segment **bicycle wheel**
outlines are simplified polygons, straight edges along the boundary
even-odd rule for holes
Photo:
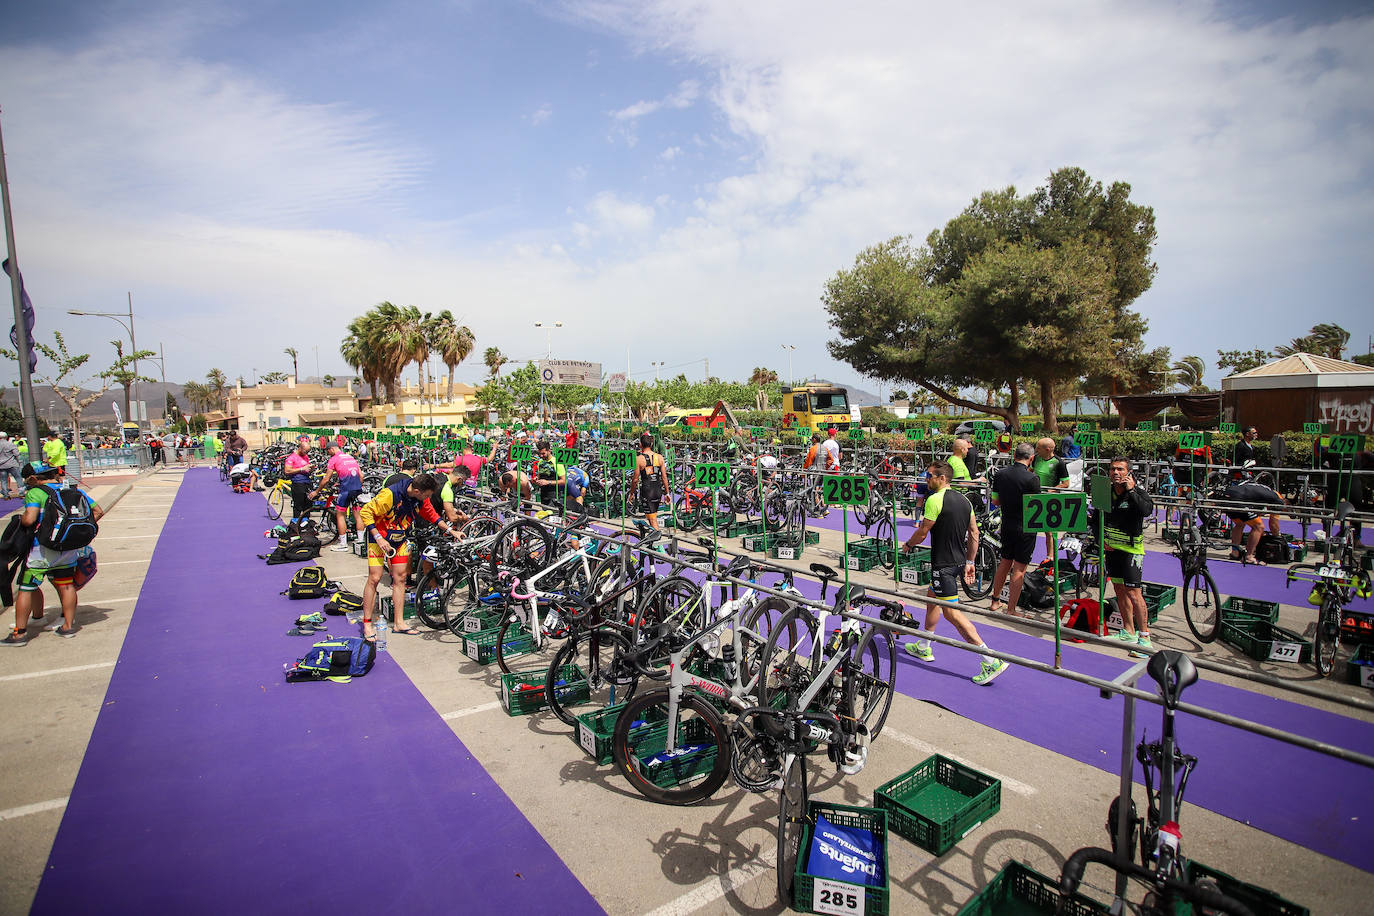
[[[787,520],[787,508],[786,499],[780,495],[775,495],[768,498],[764,504],[762,512],[767,531],[775,532],[781,529]]]
[[[881,505],[875,491],[869,502],[861,506],[855,506],[852,511],[856,522],[864,528],[866,535],[871,524],[871,520],[878,517]]]
[[[747,685],[753,680],[761,665],[770,639],[785,617],[796,605],[792,602],[777,596],[767,596],[749,611],[739,625],[741,647],[740,668],[741,681]],[[789,630],[789,635],[778,637],[778,644],[786,646],[796,642],[798,629],[794,621],[785,625]]]
[[[283,507],[289,500],[289,493],[281,488],[274,488],[267,498],[267,508],[266,510],[268,518],[272,520],[279,520],[282,516]]]
[[[1184,574],[1182,598],[1186,620],[1195,637],[1205,644],[1216,640],[1220,625],[1220,597],[1216,586],[1208,570],[1204,566]]]
[[[977,600],[984,598],[990,593],[998,561],[996,553],[988,543],[984,541],[979,543],[974,562],[974,575],[972,583],[960,576],[960,584],[965,593],[970,599]]]
[[[702,626],[708,609],[704,608],[701,586],[684,576],[676,575],[665,579],[647,592],[644,599],[635,609],[632,615],[633,636],[632,643],[639,646],[657,637],[662,624],[670,624],[671,628],[664,636],[659,648],[651,658],[645,659],[647,665],[661,667],[667,664],[669,653]]]
[[[1339,615],[1340,607],[1333,596],[1328,594],[1323,600],[1319,612],[1314,636],[1313,659],[1316,670],[1321,677],[1329,677],[1333,670],[1339,646],[1338,638],[1339,632]],[[1335,588],[1328,588],[1329,593]]]
[[[731,749],[730,737],[722,718],[705,698],[689,690],[683,690],[678,703],[676,721],[669,722],[669,690],[664,688],[635,696],[621,713],[613,733],[612,748],[617,767],[634,789],[647,798],[661,804],[688,805],[712,796],[728,777]],[[674,749],[668,750],[670,732],[673,736]]]
[[[870,641],[863,645],[852,661],[850,675],[845,679],[848,713],[866,725],[871,739],[880,733],[890,708],[895,690],[896,672],[895,642],[884,633],[874,632]]]
[[[879,563],[885,570],[891,570],[895,567],[896,555],[892,549],[893,529],[891,517],[885,512],[871,516],[873,520],[873,530],[872,537],[879,542]]]
[[[785,907],[792,907],[794,878],[802,840],[807,824],[806,814],[808,795],[806,757],[798,755],[793,757],[783,774],[779,796],[779,807],[777,831],[777,886],[779,901]]]
[[[692,531],[699,525],[699,509],[696,503],[685,494],[677,499],[675,506],[675,524],[680,531]]]
[[[509,610],[505,615],[498,633],[495,656],[501,672],[527,674],[536,671],[546,671],[559,647],[569,634],[555,606],[540,603],[537,612],[540,616],[533,625],[540,628],[541,641],[537,648],[523,621],[523,614]],[[528,611],[527,602],[521,610]]]
[[[578,714],[627,701],[633,695],[638,679],[633,668],[622,660],[630,648],[624,638],[608,630],[598,629],[577,635],[563,642],[554,656],[545,680],[545,692],[551,711],[564,723],[576,727]],[[584,674],[588,690],[586,700],[557,682],[565,679],[564,668],[573,664]]]
[[[771,632],[760,663],[765,667],[758,685],[758,705],[780,709],[791,704],[813,682],[821,667],[822,652],[810,650],[820,637],[818,621],[808,609],[802,606],[795,606],[780,618]]]
[[[736,512],[729,492],[724,490],[718,490],[714,492],[713,501],[715,520],[716,528],[726,528],[734,524]]]
[[[417,617],[430,629],[447,629],[448,622],[445,610],[449,593],[452,591],[452,584],[433,569],[422,574],[416,584],[415,591],[415,604]]]
[[[493,572],[508,571],[521,578],[525,578],[542,569],[550,560],[553,550],[553,539],[548,530],[533,519],[518,519],[504,526],[496,535],[491,545],[490,567]]]

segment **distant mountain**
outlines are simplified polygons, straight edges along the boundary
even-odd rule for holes
[[[169,390],[183,411],[189,410],[189,404],[184,396],[182,384],[156,382],[152,383],[140,383],[138,390],[139,399],[146,403],[149,419],[160,420],[165,408],[165,395]],[[116,421],[113,405],[118,403],[121,416],[124,412],[122,386],[108,390],[82,412],[82,425],[113,425]],[[49,422],[64,426],[68,421],[67,405],[47,385],[34,385],[34,403],[37,414]],[[17,406],[19,401],[17,386],[5,390],[3,400],[5,404]],[[88,390],[82,389],[81,400],[93,393],[94,389]]]
[[[885,399],[880,399],[877,394],[847,383],[816,378],[806,380],[806,383],[844,387],[847,391],[850,405],[862,407],[879,406],[887,403]]]

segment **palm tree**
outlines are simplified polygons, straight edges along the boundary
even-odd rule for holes
[[[1340,359],[1343,351],[1347,346],[1351,333],[1335,323],[1321,323],[1313,327],[1310,332],[1309,337],[1313,344],[1315,352],[1333,359]]]
[[[183,393],[193,414],[203,413],[210,397],[209,391],[206,385],[196,381],[188,381],[183,386]]]
[[[207,384],[214,399],[213,403],[219,405],[214,409],[225,410],[227,405],[227,394],[228,390],[227,377],[223,370],[213,367],[206,375]]]
[[[493,346],[487,348],[484,353],[484,362],[488,369],[490,377],[494,378],[498,375],[503,365],[509,362],[509,358],[504,355],[498,347]]]
[[[1185,356],[1171,365],[1173,384],[1180,384],[1190,391],[1198,391],[1204,389],[1203,379],[1207,365],[1199,356]]]
[[[292,376],[299,379],[297,361],[298,351],[292,347],[286,347],[283,352],[291,357],[293,367]]]
[[[475,347],[475,339],[470,329],[457,323],[449,310],[442,310],[435,318],[431,328],[431,344],[448,370],[446,396],[447,401],[452,401],[453,378],[456,367],[472,353]]]
[[[761,367],[755,367],[749,379],[748,384],[756,389],[755,400],[757,409],[762,410],[767,409],[768,399],[766,390],[768,386],[777,382],[778,378],[776,371]]]
[[[327,374],[322,377],[323,384],[327,387],[332,388],[336,379],[332,374]]]

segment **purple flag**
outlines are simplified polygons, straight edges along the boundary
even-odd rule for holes
[[[21,302],[22,314],[28,335],[29,346],[28,351],[29,368],[31,373],[37,370],[37,361],[33,334],[35,323],[35,311],[24,287],[21,273],[20,280]],[[12,344],[17,350],[19,346],[19,337],[17,325],[12,325],[10,336]],[[6,276],[10,277],[10,263],[7,258],[0,265]]]

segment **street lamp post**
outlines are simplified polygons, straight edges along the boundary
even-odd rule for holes
[[[782,349],[788,351],[788,356],[789,364],[788,369],[789,385],[794,385],[794,379],[792,371],[793,365],[793,354],[797,348],[796,346],[787,344],[781,344]]]
[[[562,321],[547,322],[539,321],[534,323],[534,328],[543,328],[546,332],[546,359],[551,359],[552,352],[551,347],[551,334],[553,329],[563,327]],[[541,374],[541,390],[540,405],[541,423],[548,410],[545,394],[545,385]]]
[[[135,378],[132,384],[134,403],[131,407],[131,413],[138,414],[137,405],[139,400],[137,347],[134,330],[134,317],[131,292],[127,292],[128,308],[127,316],[123,313],[90,312],[77,310],[67,310],[68,315],[106,317],[119,323],[129,334],[133,357],[133,367]],[[128,317],[128,324],[124,322],[124,317]]]
[[[666,365],[666,361],[651,361],[651,366],[654,367],[656,384],[659,380],[659,370]]]

